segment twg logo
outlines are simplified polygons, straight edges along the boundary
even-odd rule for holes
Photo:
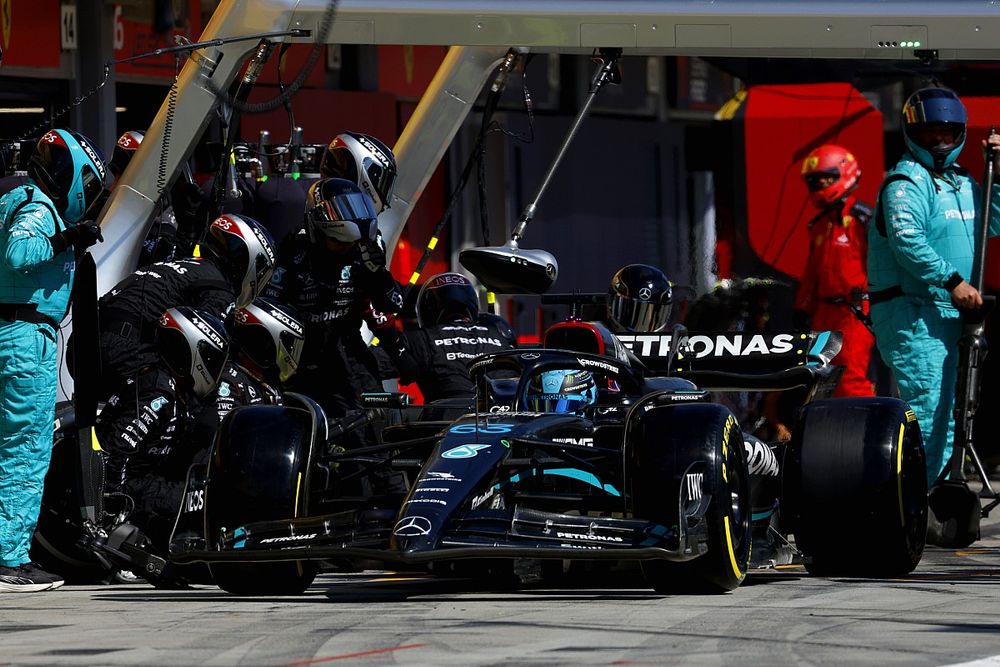
[[[689,473],[685,475],[688,500],[695,501],[700,501],[702,497],[702,492],[704,477],[704,473]]]

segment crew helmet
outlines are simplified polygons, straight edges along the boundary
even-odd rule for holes
[[[343,178],[355,183],[372,198],[377,214],[390,207],[391,198],[397,174],[396,162],[392,151],[381,141],[370,135],[352,132],[345,132],[336,136],[327,147],[321,160],[320,171],[324,178]]]
[[[348,180],[339,178],[328,178],[317,181],[310,186],[307,196],[305,219],[312,241],[320,241],[326,238],[345,243],[364,241],[374,241],[377,236],[377,214],[370,198],[354,183]]]
[[[144,137],[144,132],[140,130],[129,130],[122,134],[117,141],[112,154],[112,157],[108,164],[108,168],[111,173],[116,179],[120,177],[143,141]]]
[[[156,348],[172,375],[189,388],[200,398],[206,397],[216,388],[227,361],[229,350],[229,338],[223,324],[218,318],[199,310],[183,306],[168,309],[161,315],[156,333]]]
[[[433,276],[424,283],[418,294],[416,306],[417,321],[420,327],[432,326],[443,322],[448,317],[465,318],[472,321],[476,320],[480,311],[479,295],[473,283],[461,273],[445,272]]]
[[[810,198],[814,206],[821,209],[841,203],[847,195],[858,187],[861,172],[857,161],[852,153],[839,145],[822,145],[810,153],[803,162],[801,173],[808,189]],[[833,178],[832,183],[826,184],[828,178]]]
[[[525,390],[525,407],[531,411],[551,413],[577,413],[596,402],[596,385],[593,375],[590,371],[578,369],[558,369],[540,372],[529,380]]]
[[[298,367],[304,343],[304,328],[293,307],[259,296],[249,305],[234,312],[232,334],[240,362],[252,375],[261,380],[271,382],[285,382],[293,376]]]
[[[641,264],[630,264],[621,268],[613,277],[610,285],[607,309],[608,319],[622,332],[658,332],[666,327],[671,312],[672,302],[672,284],[662,271],[652,266]]]
[[[57,129],[48,131],[37,143],[36,150],[29,160],[27,168],[28,174],[53,202],[63,222],[73,224],[81,221],[99,199],[106,186],[106,167],[102,153],[89,139],[73,131]]]
[[[211,223],[204,242],[201,247],[202,254],[213,259],[232,284],[236,297],[236,306],[240,308],[249,305],[270,281],[275,262],[275,256],[272,239],[268,231],[256,221],[248,217],[234,214],[224,214]]]
[[[954,91],[943,87],[928,87],[914,92],[907,100],[902,110],[905,142],[910,153],[925,167],[932,170],[939,171],[954,164],[963,147],[966,137],[967,112],[962,102]],[[943,123],[953,127],[954,139],[951,143],[932,146],[922,146],[918,140],[918,133],[923,125]]]

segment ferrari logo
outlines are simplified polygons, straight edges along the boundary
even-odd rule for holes
[[[806,160],[803,165],[802,171],[803,175],[812,171],[817,167],[819,160],[818,156],[814,156],[810,155]]]
[[[0,22],[2,22],[2,26],[3,46],[4,50],[8,50],[11,33],[12,15],[12,8],[13,0],[0,0]]]

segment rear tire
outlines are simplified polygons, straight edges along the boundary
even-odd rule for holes
[[[782,508],[794,534],[797,547],[803,552],[807,571],[819,576],[895,577],[912,572],[922,556],[927,529],[927,501],[926,470],[919,426],[905,402],[888,398],[821,399],[805,407],[784,463]]]
[[[712,404],[671,406],[653,412],[661,414],[642,417],[644,421],[652,417],[635,445],[637,457],[634,468],[633,499],[635,516],[659,522],[666,526],[677,525],[677,498],[666,497],[665,489],[680,489],[693,462],[704,461],[703,494],[711,494],[711,500],[705,516],[707,535],[707,552],[689,561],[677,562],[659,560],[643,561],[641,567],[646,580],[657,592],[667,594],[717,594],[735,590],[745,578],[751,551],[751,503],[749,477],[741,432],[735,417],[723,406]]]

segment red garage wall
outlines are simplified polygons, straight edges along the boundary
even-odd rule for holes
[[[852,150],[863,172],[857,196],[862,200],[873,204],[882,177],[883,153],[883,134],[882,115],[849,83],[781,85],[751,87],[745,104],[734,120],[742,125],[744,140],[743,179],[746,190],[745,216],[737,216],[737,227],[745,223],[745,237],[757,258],[776,270],[796,278],[802,275],[808,252],[807,224],[817,213],[807,199],[807,191],[800,175],[803,158],[815,148],[826,143],[835,143]]]

